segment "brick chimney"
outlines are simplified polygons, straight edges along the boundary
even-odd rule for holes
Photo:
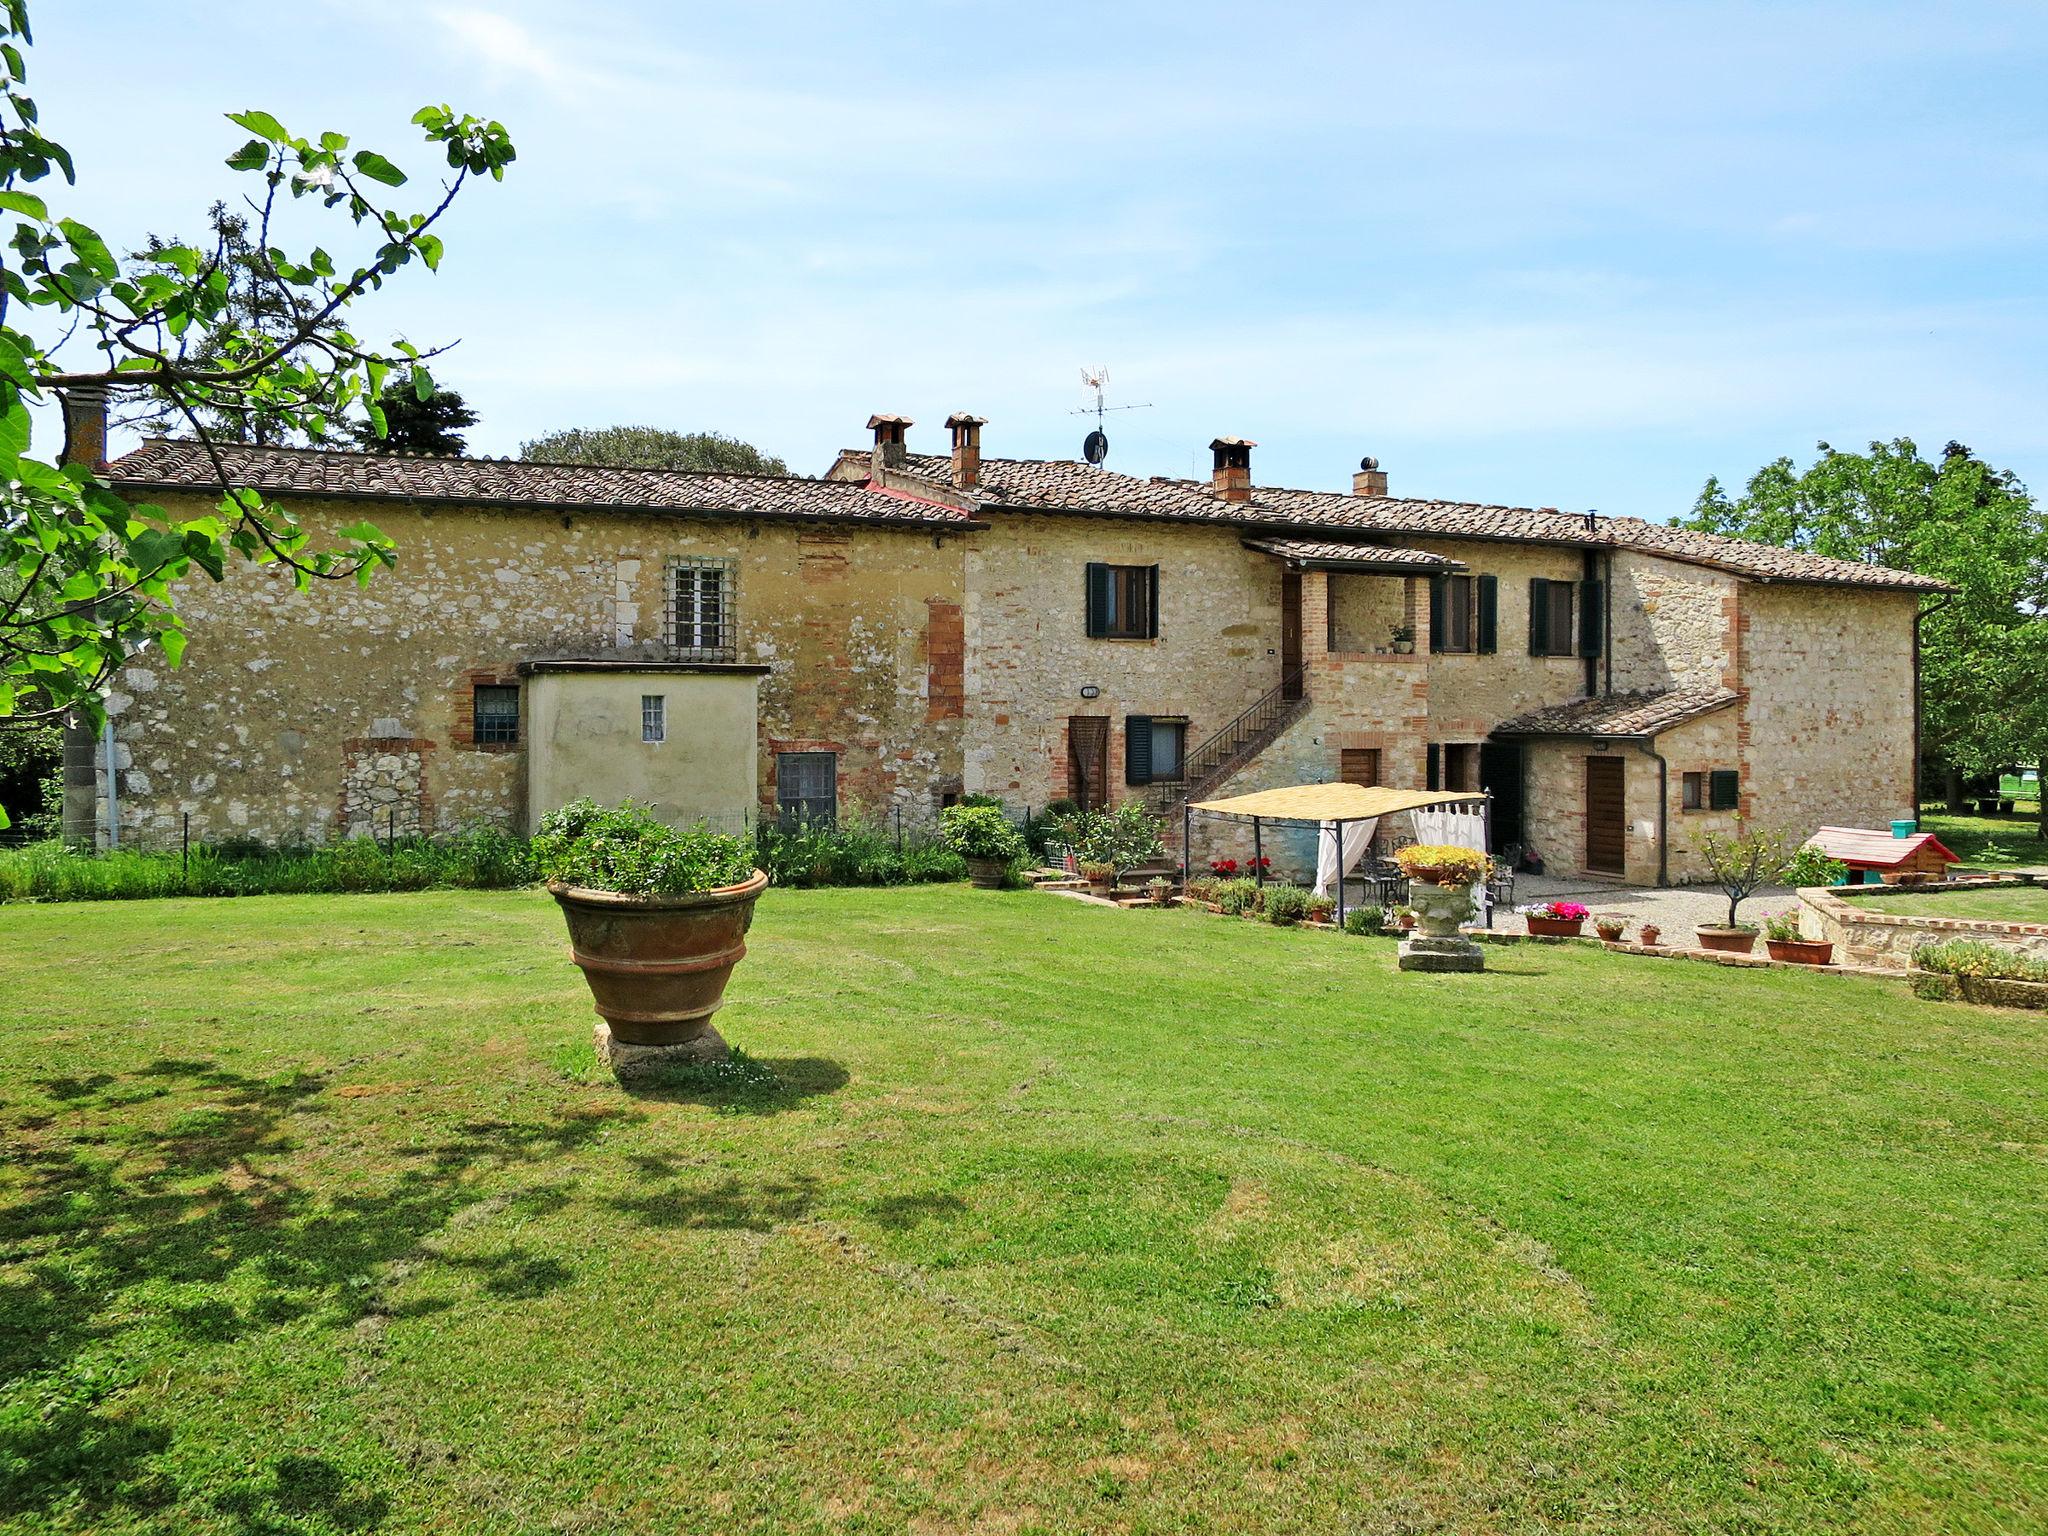
[[[909,418],[891,414],[876,414],[870,417],[867,424],[874,435],[874,459],[877,467],[902,468],[907,460],[906,432],[912,422]]]
[[[947,418],[946,424],[951,434],[952,484],[960,490],[974,489],[978,484],[981,464],[980,432],[987,419],[961,412],[955,412]]]
[[[96,472],[105,470],[108,430],[108,393],[104,384],[75,385],[60,392],[65,434],[63,462],[79,464]]]
[[[1376,458],[1368,456],[1361,459],[1359,470],[1353,475],[1353,495],[1364,497],[1385,497],[1388,493],[1388,478],[1386,472],[1381,469]]]
[[[1212,489],[1224,500],[1235,503],[1249,502],[1251,492],[1250,450],[1257,445],[1251,440],[1228,436],[1215,438],[1210,445],[1213,454]]]

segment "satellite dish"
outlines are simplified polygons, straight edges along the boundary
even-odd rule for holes
[[[1099,429],[1090,431],[1084,440],[1083,453],[1085,460],[1092,465],[1100,465],[1105,460],[1109,445],[1106,433]]]

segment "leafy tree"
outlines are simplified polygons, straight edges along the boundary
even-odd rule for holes
[[[1841,452],[1821,442],[1816,461],[1803,471],[1783,457],[1754,474],[1741,495],[1730,499],[1717,480],[1708,480],[1685,526],[1933,575],[1959,591],[1927,602],[1922,627],[1923,752],[1947,771],[1951,802],[1960,802],[1963,776],[2048,757],[2048,691],[2038,681],[2048,674],[2048,518],[2014,474],[1989,466],[1959,443],[1949,442],[1938,464],[1924,459],[1910,439],[1871,443],[1866,453]]]
[[[419,382],[409,378],[388,383],[378,397],[385,427],[381,434],[371,422],[353,424],[351,430],[358,447],[373,453],[409,452],[459,455],[467,451],[463,429],[474,425],[479,419],[458,391],[429,384],[425,395],[420,394]]]
[[[57,175],[73,181],[71,154],[45,132],[27,83],[28,0],[0,0],[0,210],[16,219],[0,272],[0,568],[15,577],[0,597],[0,723],[72,718],[95,730],[104,718],[96,691],[131,654],[153,645],[175,666],[184,650],[173,585],[195,568],[220,581],[231,557],[289,568],[296,583],[370,577],[393,560],[393,544],[366,522],[339,531],[336,547],[317,549],[289,512],[236,482],[219,447],[228,436],[258,442],[323,438],[358,404],[381,426],[381,394],[395,373],[410,375],[417,393],[430,394],[429,353],[402,339],[377,347],[354,331],[352,307],[413,262],[437,268],[444,248],[437,227],[471,177],[501,179],[515,149],[499,123],[427,106],[412,119],[448,168],[424,209],[409,212],[381,200],[408,180],[397,164],[333,131],[302,138],[262,109],[229,115],[250,136],[226,163],[255,181],[244,238],[261,255],[262,311],[237,301],[229,251],[161,242],[124,265],[100,235],[29,189]],[[32,450],[31,406],[52,393],[142,395],[205,447],[221,497],[209,514],[179,521],[155,504],[130,504],[88,466]],[[273,216],[282,198],[316,204],[364,248],[351,258],[317,245],[295,257],[273,237]]]
[[[208,210],[208,238],[203,244],[150,234],[143,248],[131,253],[130,261],[175,279],[181,276],[179,252],[192,248],[206,249],[209,267],[225,285],[224,305],[242,335],[264,337],[274,345],[290,337],[294,321],[266,252],[250,239],[248,218],[217,199]],[[268,445],[285,440],[284,428],[268,417],[247,415],[228,401],[200,408],[198,413],[219,441]],[[184,424],[176,401],[152,393],[120,402],[116,423],[148,432],[177,434]],[[183,360],[195,366],[219,367],[228,332],[223,328],[211,327],[176,338]]]
[[[1765,887],[1779,883],[1787,877],[1796,852],[1794,838],[1783,830],[1756,828],[1739,819],[1733,833],[1709,831],[1694,838],[1694,846],[1707,866],[1711,880],[1728,898],[1727,928],[1739,927],[1738,909],[1741,902]]]
[[[781,476],[789,473],[785,462],[743,441],[715,432],[684,433],[651,426],[616,426],[596,429],[564,428],[523,444],[519,456],[527,461]]]

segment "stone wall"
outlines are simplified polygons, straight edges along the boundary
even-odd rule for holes
[[[1735,645],[1740,582],[1733,575],[1642,555],[1618,552],[1611,560],[1611,660],[1615,691],[1659,690],[1698,685],[1738,687]]]
[[[1135,521],[992,513],[995,529],[973,535],[966,551],[964,753],[966,789],[1034,808],[1070,794],[1067,733],[1069,716],[1105,716],[1110,722],[1109,788],[1113,799],[1125,797],[1125,719],[1127,715],[1184,716],[1191,748],[1280,682],[1281,563],[1244,549],[1234,531]],[[1085,567],[1089,562],[1160,567],[1158,638],[1149,640],[1090,638],[1086,633]],[[1096,698],[1082,698],[1083,687],[1098,689]]]
[[[1740,650],[1744,691],[1743,811],[1759,823],[1782,827],[1803,841],[1821,824],[1879,828],[1914,812],[1912,636],[1917,597],[1910,593],[1751,584],[1742,590]]]
[[[961,729],[947,610],[962,601],[959,537],[920,530],[826,528],[761,521],[483,510],[431,511],[388,502],[315,502],[294,508],[316,530],[367,518],[396,540],[400,563],[368,584],[320,583],[301,593],[274,569],[232,564],[224,584],[193,576],[179,587],[191,639],[181,668],[147,662],[124,669],[107,702],[115,722],[123,830],[165,835],[189,812],[195,839],[246,836],[273,842],[320,840],[398,811],[428,830],[524,822],[525,752],[472,744],[469,708],[475,678],[511,679],[520,660],[583,655],[662,657],[669,559],[694,554],[734,558],[738,660],[762,663],[760,800],[773,807],[773,752],[780,742],[840,752],[842,807],[928,806],[959,785]],[[199,502],[168,497],[173,516],[199,515]]]
[[[2036,958],[2048,959],[2048,925],[1945,917],[1914,913],[1914,896],[1900,895],[1882,911],[1842,900],[1832,889],[1814,888],[1799,891],[1803,933],[1835,944],[1837,962],[1897,969],[1911,969],[1913,950],[1923,943],[1970,940],[1986,942]]]

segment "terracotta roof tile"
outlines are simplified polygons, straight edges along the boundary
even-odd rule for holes
[[[1324,533],[1359,533],[1536,542],[1570,547],[1627,549],[1762,580],[1920,591],[1949,590],[1935,578],[1627,517],[1588,517],[1552,510],[1407,498],[1375,497],[1254,485],[1246,503],[1225,502],[1202,480],[1123,475],[1070,460],[982,459],[977,494],[987,509],[1058,510],[1229,524],[1265,532],[1298,529]],[[903,466],[908,472],[944,483],[950,472],[949,458],[912,454]],[[839,464],[866,462],[865,451],[846,450]]]
[[[862,483],[794,477],[567,465],[474,458],[223,445],[220,456],[236,483],[274,495],[334,498],[396,498],[428,502],[544,506],[552,509],[841,520],[881,523],[981,527],[972,514],[937,501],[868,490]],[[153,439],[111,464],[107,475],[126,490],[157,493],[178,489],[209,490],[215,486],[213,465],[197,442]]]
[[[1576,700],[1535,710],[1494,727],[1494,735],[1589,737],[1647,737],[1739,702],[1740,693],[1713,685],[1697,685],[1668,690],[1627,692]]]

